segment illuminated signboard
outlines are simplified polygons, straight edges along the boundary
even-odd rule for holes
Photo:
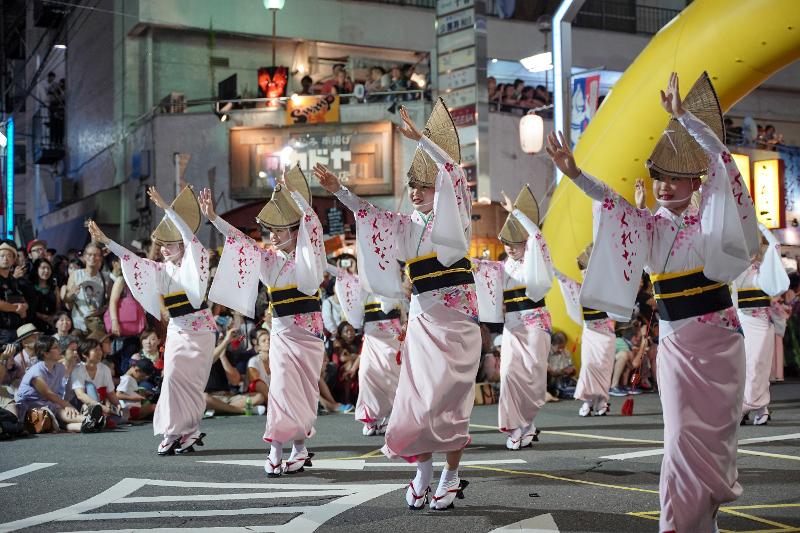
[[[752,187],[750,165],[750,156],[743,154],[731,153],[732,156],[738,168],[748,192],[752,193]]]
[[[783,167],[783,161],[779,159],[771,159],[754,162],[753,183],[752,191],[757,217],[760,222],[769,229],[785,227],[784,212]]]

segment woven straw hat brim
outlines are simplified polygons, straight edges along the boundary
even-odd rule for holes
[[[290,228],[298,225],[302,214],[288,190],[277,185],[273,191],[271,199],[262,209],[256,217],[256,221],[260,224],[268,227],[280,229]],[[308,183],[300,168],[297,166],[290,169],[286,175],[286,180],[293,187],[311,204],[311,195]]]
[[[526,242],[529,236],[527,232],[511,213],[509,213],[499,235],[500,240],[509,244],[520,244]],[[518,194],[514,204],[515,208],[520,210],[535,224],[539,225],[539,209],[538,204],[533,194],[528,185],[525,185]]]
[[[457,129],[443,99],[439,96],[422,133],[446,152],[458,165],[461,161],[461,149]],[[417,185],[434,187],[438,168],[432,159],[423,149],[417,148],[410,168],[408,172],[408,183]]]
[[[705,152],[678,120],[672,118],[662,136],[659,140],[646,164],[648,168],[665,175],[688,178],[696,178],[706,174],[708,169],[708,160]],[[720,140],[725,143],[725,136],[723,118],[719,101],[708,74],[704,72],[694,84],[684,99],[683,106],[711,128]]]
[[[191,186],[186,186],[171,204],[171,208],[178,214],[195,234],[199,228],[201,219],[199,204]],[[184,242],[177,228],[165,215],[163,219],[152,233],[152,239],[167,244],[171,244]]]

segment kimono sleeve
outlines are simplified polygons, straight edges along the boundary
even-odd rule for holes
[[[359,329],[363,326],[364,312],[364,293],[359,278],[340,268],[329,266],[325,269],[336,278],[334,290],[346,319],[354,328]]]
[[[464,171],[442,149],[424,135],[420,140],[419,145],[433,160],[440,167],[436,179],[436,189],[433,209],[435,214],[431,235],[431,240],[436,246],[438,260],[445,266],[449,266],[461,259],[468,253],[471,227],[471,198]]]
[[[473,259],[473,266],[479,317],[480,322],[500,323],[504,322],[503,303],[503,264],[497,261]]]
[[[526,230],[529,236],[526,243],[525,257],[523,265],[523,269],[526,288],[526,294],[531,300],[536,301],[542,300],[552,287],[554,272],[550,255],[546,242],[539,228],[523,213],[516,208],[512,214]]]
[[[651,240],[650,233],[653,227],[651,217],[647,211],[637,209],[621,196],[591,176],[584,173],[575,183],[600,203],[595,241],[586,276],[580,294],[581,305],[606,312],[617,317],[631,317],[633,312],[642,272],[646,263]],[[596,193],[603,190],[602,196]]]
[[[123,275],[128,288],[133,296],[147,312],[157,319],[161,319],[161,278],[164,266],[160,263],[140,257],[113,241],[109,241],[108,248],[121,259]]]
[[[583,318],[580,300],[581,285],[577,281],[573,280],[555,269],[555,276],[558,282],[563,298],[568,316],[578,325],[583,325]]]
[[[173,210],[173,209],[167,208],[166,214],[180,232],[184,245],[184,255],[180,265],[179,276],[180,281],[190,303],[195,309],[199,309],[205,299],[209,276],[209,253],[194,234],[182,218]]]
[[[771,297],[777,296],[783,293],[788,289],[790,281],[781,260],[781,256],[780,245],[777,240],[767,228],[759,223],[759,229],[764,236],[768,240],[768,245],[758,271],[757,280],[757,286]]]
[[[322,226],[316,214],[302,195],[295,191],[291,195],[302,214],[297,239],[295,259],[296,265],[297,287],[299,291],[307,295],[316,294],[323,279],[326,263],[325,259],[324,244],[322,238]]]
[[[218,216],[213,223],[218,230],[225,236],[225,244],[209,294],[209,300],[235,310],[250,318],[254,317],[260,271],[263,263],[273,258],[274,253],[263,251],[254,240],[235,228]]]
[[[401,281],[401,273],[398,261],[401,257],[398,250],[402,227],[410,221],[408,216],[381,209],[358,197],[343,186],[335,195],[343,204],[355,213],[357,245],[356,249],[360,278],[363,289],[368,293],[373,292],[384,297],[400,299],[404,297]]]

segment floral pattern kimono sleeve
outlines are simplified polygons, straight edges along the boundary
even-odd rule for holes
[[[440,168],[436,180],[433,210],[434,218],[430,236],[435,246],[438,260],[445,266],[450,266],[468,254],[471,231],[471,197],[464,173],[460,166],[453,161],[447,153],[427,137],[423,136],[418,143]]]
[[[401,283],[401,274],[399,260],[405,260],[399,250],[399,245],[405,226],[410,223],[410,217],[378,208],[367,201],[358,197],[343,186],[335,195],[343,204],[355,214],[357,243],[356,250],[361,282],[364,292],[373,293],[389,298],[401,299],[405,296]]]
[[[554,272],[550,255],[546,242],[538,226],[519,210],[514,208],[512,215],[517,219],[527,232],[529,236],[527,240],[523,268],[527,297],[534,301],[542,300],[552,287]]]
[[[600,205],[595,241],[586,276],[581,290],[580,303],[584,306],[606,312],[623,320],[629,320],[633,313],[642,272],[647,263],[653,227],[652,216],[645,210],[639,210],[610,188],[592,176],[583,172],[573,182]]]
[[[327,272],[336,277],[334,290],[346,319],[355,329],[361,329],[363,325],[364,313],[364,302],[365,296],[359,278],[343,269],[328,265]]]
[[[503,299],[503,263],[496,261],[473,259],[473,267],[478,305],[478,313],[480,322],[500,323],[504,322]]]
[[[225,243],[214,280],[209,293],[210,300],[237,311],[253,319],[255,312],[255,304],[258,293],[258,285],[261,269],[275,261],[275,254],[270,250],[264,250],[253,240],[218,216],[212,224],[225,236]]]
[[[184,246],[184,252],[179,271],[179,279],[182,287],[185,292],[190,303],[195,309],[199,309],[205,300],[209,277],[209,253],[185,222],[173,209],[169,208],[165,210],[167,216],[177,228],[183,240]]]
[[[298,290],[307,295],[316,294],[323,280],[326,265],[324,245],[322,238],[322,226],[316,214],[302,195],[295,191],[291,195],[302,214],[297,239],[295,258],[296,277]]]
[[[161,281],[164,265],[154,261],[142,258],[113,241],[109,241],[108,248],[121,259],[123,275],[127,286],[133,296],[148,313],[160,320],[161,316],[161,296],[162,292]]]
[[[559,285],[563,298],[568,316],[578,325],[583,325],[583,318],[580,300],[581,285],[576,281],[563,274],[556,269],[554,273]]]
[[[757,280],[757,286],[771,297],[773,297],[783,294],[789,287],[790,280],[782,263],[780,245],[770,231],[764,225],[758,224],[759,229],[767,240],[768,245],[758,271]]]

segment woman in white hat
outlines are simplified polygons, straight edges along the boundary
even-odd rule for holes
[[[736,164],[725,146],[721,108],[708,75],[704,72],[683,100],[680,95],[677,74],[672,74],[660,105],[672,116],[647,163],[659,208],[654,214],[634,208],[626,199],[578,167],[563,134],[548,137],[547,152],[561,171],[601,206],[593,253],[580,296],[581,303],[616,315],[631,316],[643,266],[651,276],[659,312],[658,381],[664,421],[664,453],[660,477],[660,531],[715,531],[718,506],[741,495],[736,466],[737,435],[745,381],[745,348],[740,323],[727,285],[747,269],[760,249],[755,211]],[[699,190],[699,206],[691,202],[694,192]]]
[[[443,101],[439,98],[422,133],[402,107],[400,113],[405,126],[399,129],[403,135],[419,144],[408,175],[409,197],[415,211],[410,215],[381,210],[343,187],[336,176],[321,164],[313,169],[323,188],[332,193],[356,215],[360,275],[368,290],[389,298],[403,298],[398,261],[404,261],[413,290],[406,336],[401,353],[402,367],[383,453],[390,458],[400,457],[417,465],[417,473],[406,491],[406,502],[411,509],[423,509],[430,491],[433,452],[446,453],[447,463],[430,504],[430,508],[439,510],[451,507],[455,498],[462,497],[467,483],[459,478],[458,468],[464,448],[470,443],[469,422],[474,400],[474,384],[480,359],[481,339],[478,323],[477,297],[471,262],[468,256],[471,231],[471,196],[466,176],[460,166],[460,147],[456,128]]]
[[[88,222],[88,228],[93,240],[106,244],[122,261],[122,270],[127,285],[133,295],[146,311],[155,317],[160,319],[162,302],[170,316],[165,343],[163,379],[160,396],[153,418],[154,433],[164,435],[156,453],[163,456],[194,451],[194,444],[202,445],[205,434],[200,432],[199,426],[205,409],[204,390],[211,367],[217,327],[205,301],[205,296],[209,275],[209,253],[194,235],[200,225],[200,212],[196,197],[189,186],[185,188],[169,206],[154,187],[150,187],[148,194],[156,206],[165,210],[165,216],[152,234],[154,242],[158,243],[165,262],[159,263],[141,258],[107,237],[93,220]]]
[[[253,318],[259,280],[267,286],[272,314],[269,355],[270,379],[266,427],[263,439],[271,445],[265,468],[269,477],[302,472],[312,456],[306,448],[305,440],[314,435],[319,393],[318,383],[324,355],[323,328],[319,288],[323,278],[325,259],[321,224],[310,205],[310,189],[299,167],[294,167],[277,183],[270,200],[256,217],[265,238],[268,234],[271,248],[262,248],[253,240],[215,214],[211,190],[203,189],[200,199],[203,213],[225,237],[225,245],[209,296],[211,300]],[[292,452],[287,462],[283,464],[283,445],[292,442]]]

